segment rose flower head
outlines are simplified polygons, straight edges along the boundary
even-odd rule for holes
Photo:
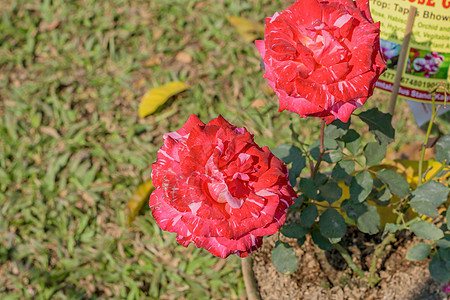
[[[263,236],[275,233],[285,223],[287,209],[297,196],[288,180],[288,172],[286,166],[265,147],[261,148],[254,142],[253,137],[245,128],[237,128],[220,116],[205,125],[197,116],[191,115],[181,129],[164,135],[164,144],[157,154],[157,160],[152,166],[152,178],[155,189],[150,197],[149,204],[156,222],[164,230],[177,233],[177,242],[186,247],[192,243],[207,250],[215,256],[225,258],[232,253],[244,257],[261,246]]]
[[[254,41],[262,56],[265,67],[265,77],[279,98],[279,111],[289,110],[303,117],[312,116],[319,117],[329,123],[337,119],[347,122],[352,112],[363,104],[372,95],[375,83],[386,67],[380,50],[379,23],[374,23],[370,13],[368,0],[331,0],[327,1],[315,0],[298,0],[289,8],[266,19],[264,40]]]

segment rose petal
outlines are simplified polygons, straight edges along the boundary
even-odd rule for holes
[[[372,23],[374,22],[371,16],[371,14],[369,4],[369,0],[355,0],[356,5],[360,10],[365,18],[367,19]]]
[[[163,193],[161,189],[157,189],[152,192],[149,202],[149,205],[152,210],[152,214],[161,229],[172,232],[176,232],[182,236],[186,236],[190,234],[189,230],[187,228],[181,220],[183,214],[176,210],[165,202],[164,199]]]
[[[262,59],[264,59],[265,53],[265,47],[264,40],[255,40],[255,44],[262,57]]]
[[[310,24],[314,23],[314,21],[322,19],[322,9],[317,0],[300,0],[295,2],[292,6],[285,10],[286,14],[285,16],[283,13],[283,17],[291,19],[295,24],[304,26],[308,27]]]
[[[314,81],[319,84],[330,84],[336,82],[345,76],[349,71],[349,63],[345,62],[343,62],[331,66],[329,67],[324,67],[317,69],[313,72],[309,78],[309,79]]]
[[[320,64],[324,66],[329,67],[334,65],[342,61],[346,58],[347,54],[347,50],[339,43],[335,37],[331,35],[328,31],[323,31],[321,37],[317,39],[323,47],[313,50],[315,60]]]
[[[194,126],[199,125],[204,125],[204,124],[196,115],[192,114],[188,119],[186,123],[178,130],[174,132],[168,133],[167,133],[163,135],[164,139],[168,137],[169,136],[176,140],[179,140],[183,138],[191,131]]]

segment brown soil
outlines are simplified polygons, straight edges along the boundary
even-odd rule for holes
[[[368,288],[367,284],[353,273],[344,260],[336,250],[322,251],[312,243],[309,235],[306,241],[300,248],[294,239],[282,238],[293,247],[300,261],[299,270],[290,275],[284,275],[278,272],[271,262],[271,252],[277,239],[276,235],[266,238],[263,245],[253,256],[253,268],[262,299],[305,299],[309,300],[320,299],[368,299],[393,299],[410,300],[427,299],[434,300],[449,299],[442,289],[442,285],[431,278],[428,269],[429,260],[416,262],[412,262],[405,259],[407,250],[414,244],[418,242],[417,238],[401,233],[397,236],[397,242],[388,248],[387,256],[378,262],[378,276],[383,279],[373,288]],[[370,263],[375,244],[379,242],[379,237],[366,235],[354,230],[349,229],[341,244],[351,253],[354,260],[366,272]]]

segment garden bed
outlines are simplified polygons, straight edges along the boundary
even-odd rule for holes
[[[417,242],[418,238],[401,232],[397,236],[397,241],[388,249],[386,257],[378,262],[379,276],[381,280],[375,287],[369,288],[365,281],[357,277],[348,267],[345,261],[336,250],[322,251],[313,244],[309,235],[304,243],[300,248],[295,239],[282,238],[294,248],[296,254],[300,261],[300,267],[294,274],[284,275],[278,272],[271,261],[271,253],[277,239],[276,235],[266,238],[262,247],[253,254],[253,269],[260,294],[262,299],[386,299],[446,299],[446,294],[442,289],[442,285],[431,278],[428,269],[428,260],[414,262],[406,260],[405,256],[408,249]],[[362,262],[362,270],[367,271],[374,248],[374,242],[378,243],[379,235],[375,236],[366,235],[350,228],[341,243],[352,255],[355,262]]]

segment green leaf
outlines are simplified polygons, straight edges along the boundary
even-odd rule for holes
[[[300,156],[295,160],[293,161],[292,166],[289,170],[289,180],[292,186],[294,186],[296,185],[298,176],[300,175],[302,170],[305,168],[306,164],[306,159],[304,156]]]
[[[380,217],[376,208],[376,207],[369,204],[367,202],[357,203],[349,199],[343,202],[341,206],[345,208],[347,216],[352,219],[356,220],[356,224],[361,232],[370,234],[374,234],[378,233],[380,224]]]
[[[344,123],[340,120],[336,120],[327,126],[325,130],[325,136],[331,139],[336,139],[344,135],[347,131],[349,127],[350,123],[351,122]]]
[[[366,165],[369,166],[378,165],[382,161],[386,154],[386,146],[378,143],[379,142],[372,142],[367,144],[364,148],[364,155],[366,159]]]
[[[410,225],[410,227],[411,231],[415,233],[419,238],[421,238],[429,240],[436,240],[441,239],[444,235],[444,233],[438,228],[434,225],[426,221],[419,221]]]
[[[328,183],[319,187],[319,196],[331,204],[338,200],[339,200],[342,195],[342,190],[338,185],[336,182],[328,182]]]
[[[297,147],[293,145],[283,144],[279,146],[272,150],[272,153],[278,158],[287,164],[294,162],[302,157],[303,157],[302,151]]]
[[[432,258],[429,264],[429,271],[432,277],[436,280],[442,283],[447,283],[450,279],[450,262],[449,260],[444,258],[442,254],[442,250],[449,250],[447,249],[440,249],[440,251],[437,251],[433,257]]]
[[[386,145],[390,143],[394,140],[395,135],[395,131],[392,125],[392,116],[389,114],[380,112],[377,108],[373,108],[369,110],[361,113],[357,116],[369,126],[369,131],[375,134],[375,138],[382,144]]]
[[[350,198],[355,202],[362,202],[367,199],[367,198],[371,191],[373,186],[373,180],[371,175],[368,171],[364,170],[356,174],[352,179],[350,185]]]
[[[291,238],[301,238],[305,236],[309,231],[308,229],[304,227],[299,223],[288,223],[290,224],[286,224],[282,227],[281,232],[284,236]]]
[[[301,224],[305,227],[309,227],[312,226],[312,225],[318,216],[318,212],[317,208],[315,204],[311,204],[308,206],[301,212],[300,219]]]
[[[449,193],[449,189],[444,184],[433,181],[430,181],[420,186],[414,191],[412,193],[411,205],[418,213],[426,215],[435,218],[439,216],[437,209],[437,207],[444,203],[447,199]]]
[[[287,243],[282,242],[278,241],[275,246],[271,253],[271,258],[274,265],[279,272],[286,275],[294,273],[298,269],[299,265],[298,259],[292,247]]]
[[[422,215],[425,215],[434,218],[438,217],[439,215],[437,208],[429,202],[419,201],[414,201],[413,203],[412,199],[410,203],[412,208],[417,212]]]
[[[297,177],[295,173],[296,172],[291,172],[291,170],[289,170],[289,183],[292,184],[290,185],[295,187],[297,183]]]
[[[416,261],[423,260],[427,258],[431,251],[431,247],[429,244],[425,243],[419,243],[417,244],[412,246],[408,251],[405,258],[411,261]]]
[[[333,247],[329,240],[321,234],[319,230],[315,229],[311,232],[311,236],[314,243],[321,249],[327,251],[325,250],[329,250]]]
[[[382,206],[386,206],[389,204],[392,197],[392,195],[387,187],[384,188],[382,188],[379,192],[378,190],[375,200],[376,204]]]
[[[334,153],[339,151],[332,151],[336,149],[337,149],[338,145],[336,141],[325,136],[324,141],[324,151],[328,151],[333,152],[333,154],[329,155],[324,155],[323,159],[327,161],[327,162],[331,162],[331,160],[335,160],[335,159],[339,160],[338,155],[339,157],[339,153]],[[320,155],[320,142],[319,140],[315,140],[310,146],[309,151],[313,159],[317,161]]]
[[[327,240],[329,240],[331,244],[335,244],[340,242],[342,239],[343,238],[330,238]]]
[[[342,202],[341,207],[344,208],[346,213],[348,217],[354,220],[357,220],[359,216],[366,212],[367,212],[367,206],[370,205],[366,202],[358,203],[360,202],[355,202],[351,199],[347,199]]]
[[[439,249],[439,253],[441,258],[445,260],[450,261],[450,249]],[[450,265],[447,266],[450,267]]]
[[[301,178],[299,185],[300,190],[304,195],[310,199],[316,199],[318,190],[316,185],[313,180],[312,180],[308,178]]]
[[[450,134],[447,134],[440,138],[440,139],[436,144],[436,158],[435,156],[436,161],[443,163],[445,159],[449,165],[450,161]]]
[[[306,241],[306,237],[302,237],[302,238],[297,239],[298,246],[301,247],[304,243]]]
[[[338,147],[337,141],[328,137],[325,136],[324,139],[324,151],[331,150],[336,150]]]
[[[324,185],[328,180],[329,178],[328,176],[322,173],[318,172],[315,177],[314,180],[315,185],[318,186]]]
[[[379,215],[376,207],[371,205],[367,204],[367,211],[360,215],[357,220],[357,225],[359,230],[365,233],[373,235],[374,234],[378,233],[380,224],[380,217]]]
[[[332,150],[324,154],[323,159],[325,161],[329,163],[333,163],[337,162],[342,159],[343,155],[341,151],[342,150]]]
[[[385,231],[387,231],[391,233],[394,233],[403,228],[403,226],[401,225],[399,225],[391,223],[387,223],[385,226]]]
[[[378,178],[384,183],[387,185],[391,192],[400,198],[402,198],[406,197],[409,193],[410,186],[404,177],[392,170],[388,169],[382,169],[376,173],[377,178]]]
[[[345,146],[353,155],[357,154],[361,145],[361,140],[360,136],[355,130],[351,129],[344,135],[339,139],[345,142]]]
[[[309,148],[309,152],[312,158],[317,161],[320,155],[320,149],[319,144],[320,146],[320,142],[319,140],[315,140],[310,146]]]
[[[386,187],[386,186],[381,180],[376,177],[375,177],[373,182],[373,186],[376,188],[380,189],[381,188]]]
[[[300,195],[298,198],[294,199],[294,202],[291,206],[290,205],[288,209],[290,210],[294,210],[300,208],[303,203],[304,199],[304,195]]]
[[[346,230],[346,226],[344,217],[334,208],[329,208],[319,217],[319,224],[320,230],[323,235],[328,238],[341,238],[345,234]]]
[[[446,233],[445,233],[443,238],[439,240],[436,241],[436,245],[442,248],[450,248],[450,234]]]
[[[349,177],[355,170],[355,162],[352,160],[343,160],[339,162],[338,162],[333,169],[332,172],[331,176],[336,179],[345,179]]]

